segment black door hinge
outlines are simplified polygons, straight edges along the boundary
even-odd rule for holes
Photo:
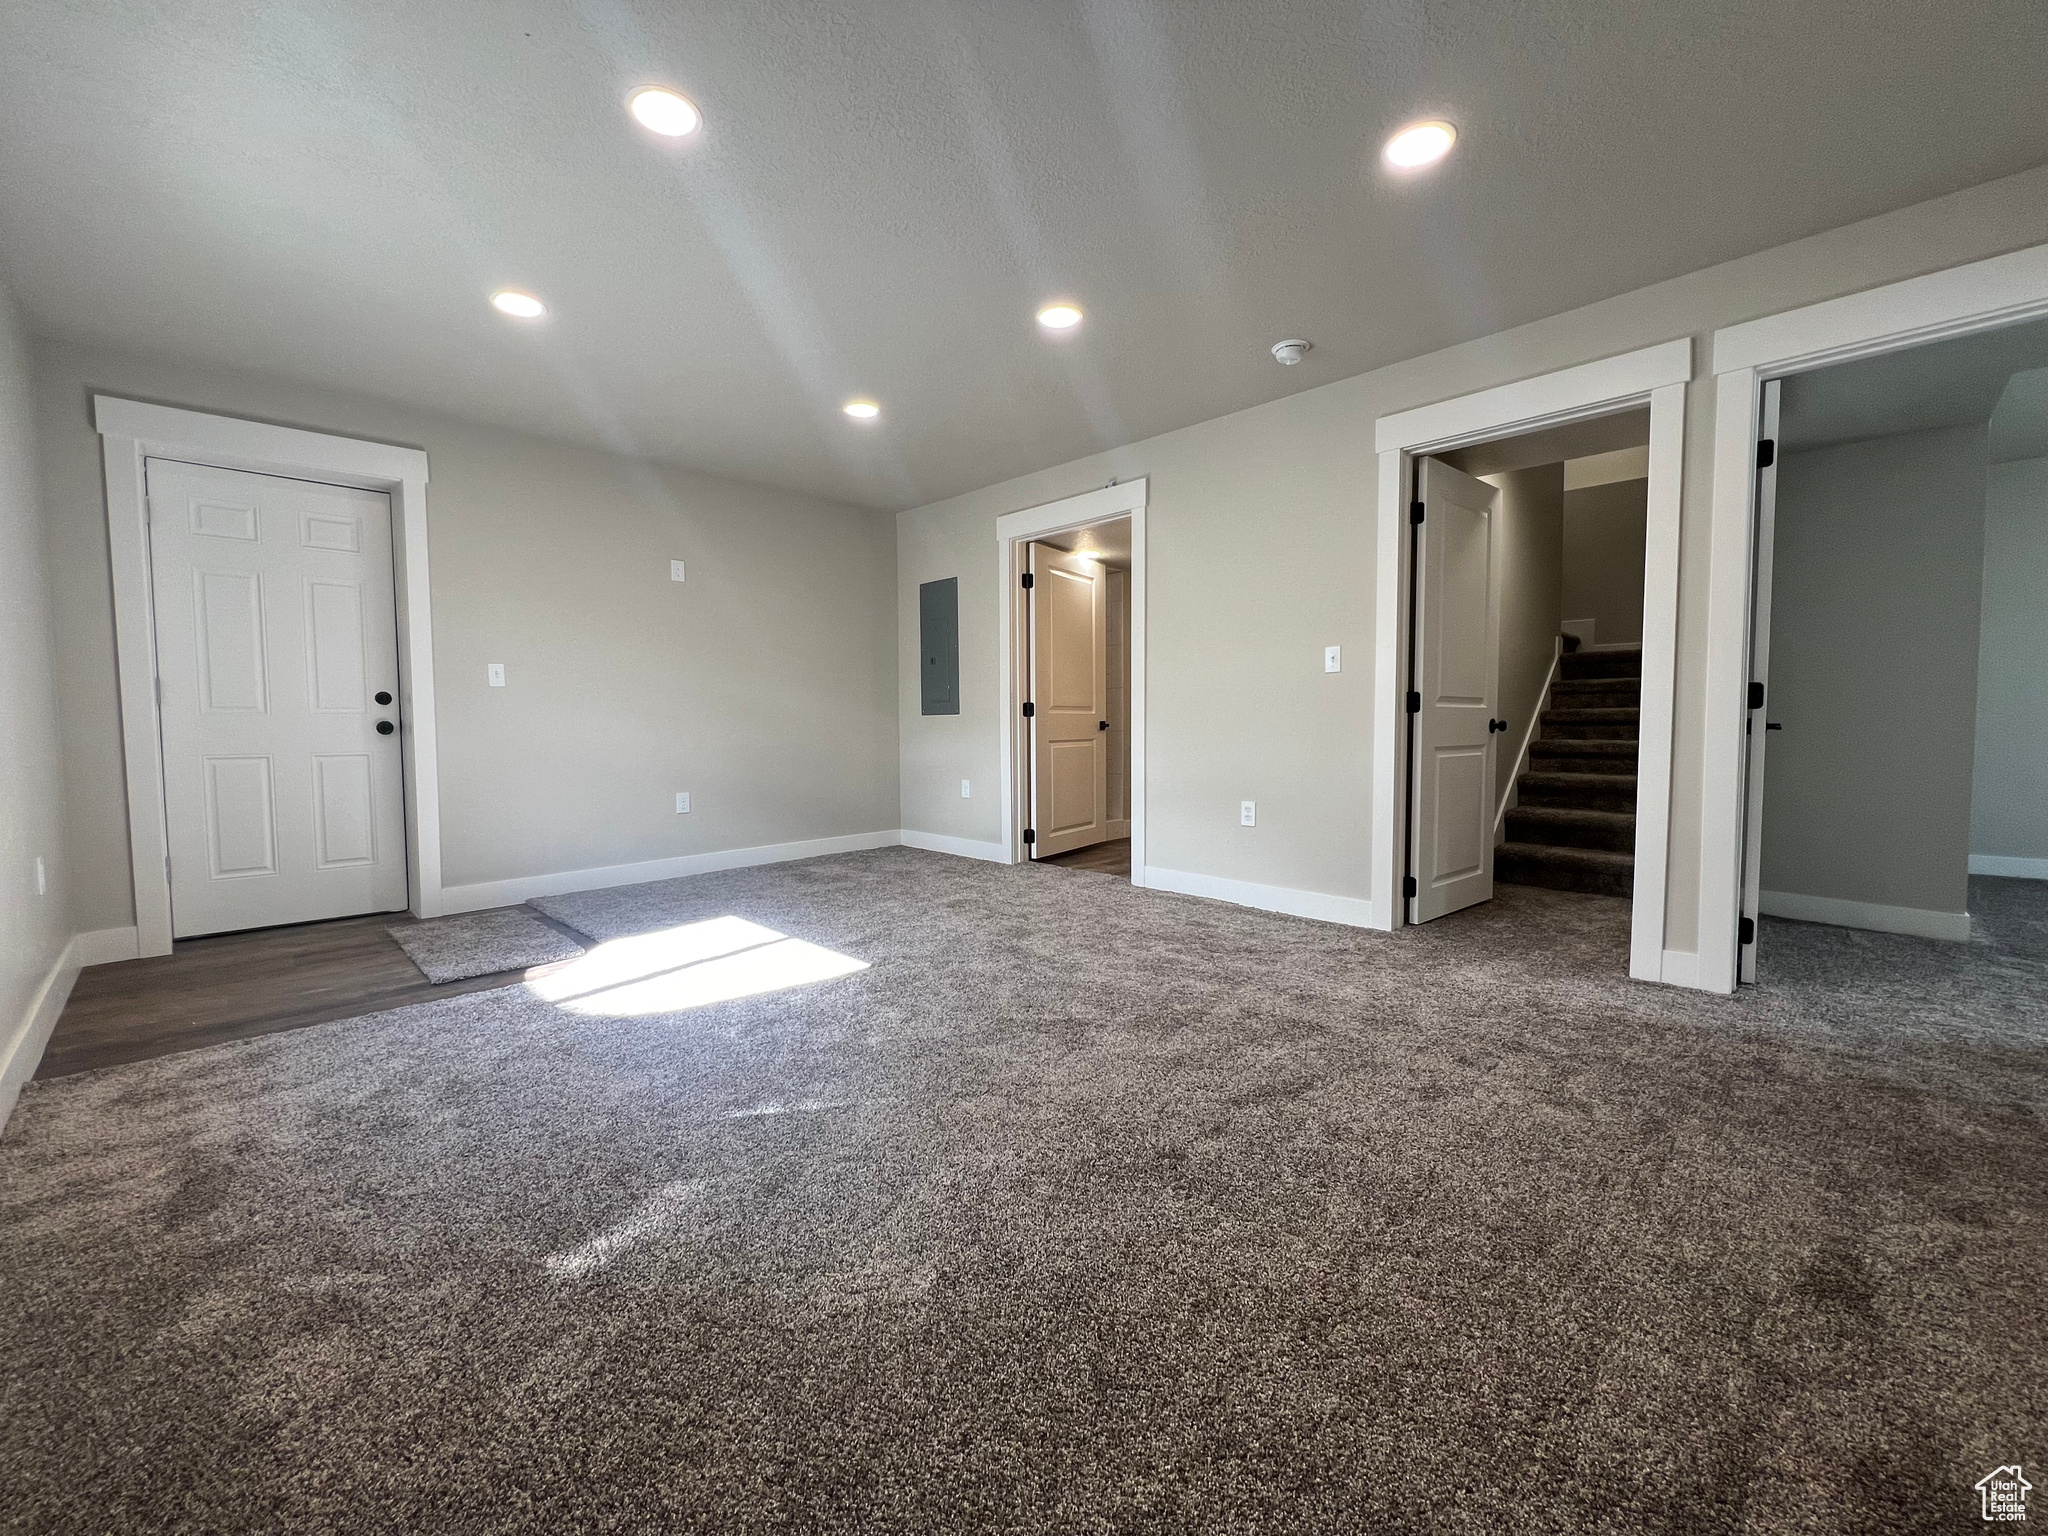
[[[1034,585],[1034,578],[1031,572],[1026,572],[1022,574],[1021,583],[1022,587],[1026,589],[1031,589]]]
[[[1748,696],[1748,708],[1753,711],[1763,709],[1765,696],[1765,685],[1762,681],[1752,680],[1749,685]]]
[[[1744,915],[1740,920],[1739,931],[1739,943],[1745,946],[1755,943],[1755,924],[1753,919]]]
[[[1419,691],[1409,690],[1406,696],[1406,712],[1410,714],[1419,714],[1421,707],[1421,696]]]
[[[1757,463],[1759,469],[1769,468],[1775,463],[1775,441],[1771,439],[1761,439],[1758,445]]]
[[[1403,887],[1403,896],[1412,898],[1418,895],[1418,884],[1414,875],[1404,876]]]
[[[1421,500],[1411,501],[1410,512],[1410,519],[1411,525],[1421,525],[1425,520],[1425,506]]]
[[[1023,833],[1023,842],[1027,845],[1035,845],[1035,830],[1030,828],[1026,828]]]
[[[1035,704],[1031,702],[1025,702],[1022,707],[1022,713],[1025,718],[1033,718],[1035,715]]]

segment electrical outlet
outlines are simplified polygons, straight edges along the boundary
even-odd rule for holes
[[[36,856],[34,860],[34,868],[36,889],[38,896],[48,895],[47,872],[44,857]]]
[[[500,663],[492,663],[487,666],[488,685],[492,687],[506,687],[505,669],[504,665]]]
[[[691,809],[690,802],[690,794],[686,792],[678,792],[675,797],[675,809],[678,814],[689,813]]]
[[[1325,648],[1324,655],[1324,672],[1329,673],[1337,673],[1341,671],[1341,646],[1332,645]]]
[[[1256,826],[1256,803],[1251,800],[1241,801],[1240,824],[1246,827]]]
[[[681,583],[685,581],[685,561],[673,558],[670,562],[670,577],[673,582]]]
[[[960,782],[960,793],[962,798],[971,798],[971,785],[968,779],[963,778]]]

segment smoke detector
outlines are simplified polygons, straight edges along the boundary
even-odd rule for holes
[[[1312,345],[1309,341],[1301,339],[1288,339],[1274,344],[1271,350],[1275,359],[1282,364],[1291,366],[1300,362],[1306,353],[1312,349]]]

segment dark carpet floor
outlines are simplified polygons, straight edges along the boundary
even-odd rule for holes
[[[1532,889],[1395,937],[1148,892],[1094,876],[890,850],[544,902],[549,913],[601,939],[706,924],[599,949],[549,980],[560,1007],[518,987],[31,1085],[0,1148],[0,1530],[41,1532],[956,1531],[1896,1532],[1977,1529],[1976,1479],[2048,1453],[2048,885],[1976,881],[1980,940],[1957,946],[1768,921],[1764,985],[1732,1001],[1627,983],[1624,903]],[[850,969],[852,973],[732,1001],[719,994]]]

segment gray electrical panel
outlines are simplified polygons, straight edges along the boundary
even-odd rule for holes
[[[958,613],[957,577],[920,585],[920,671],[922,715],[958,715],[959,708]]]

